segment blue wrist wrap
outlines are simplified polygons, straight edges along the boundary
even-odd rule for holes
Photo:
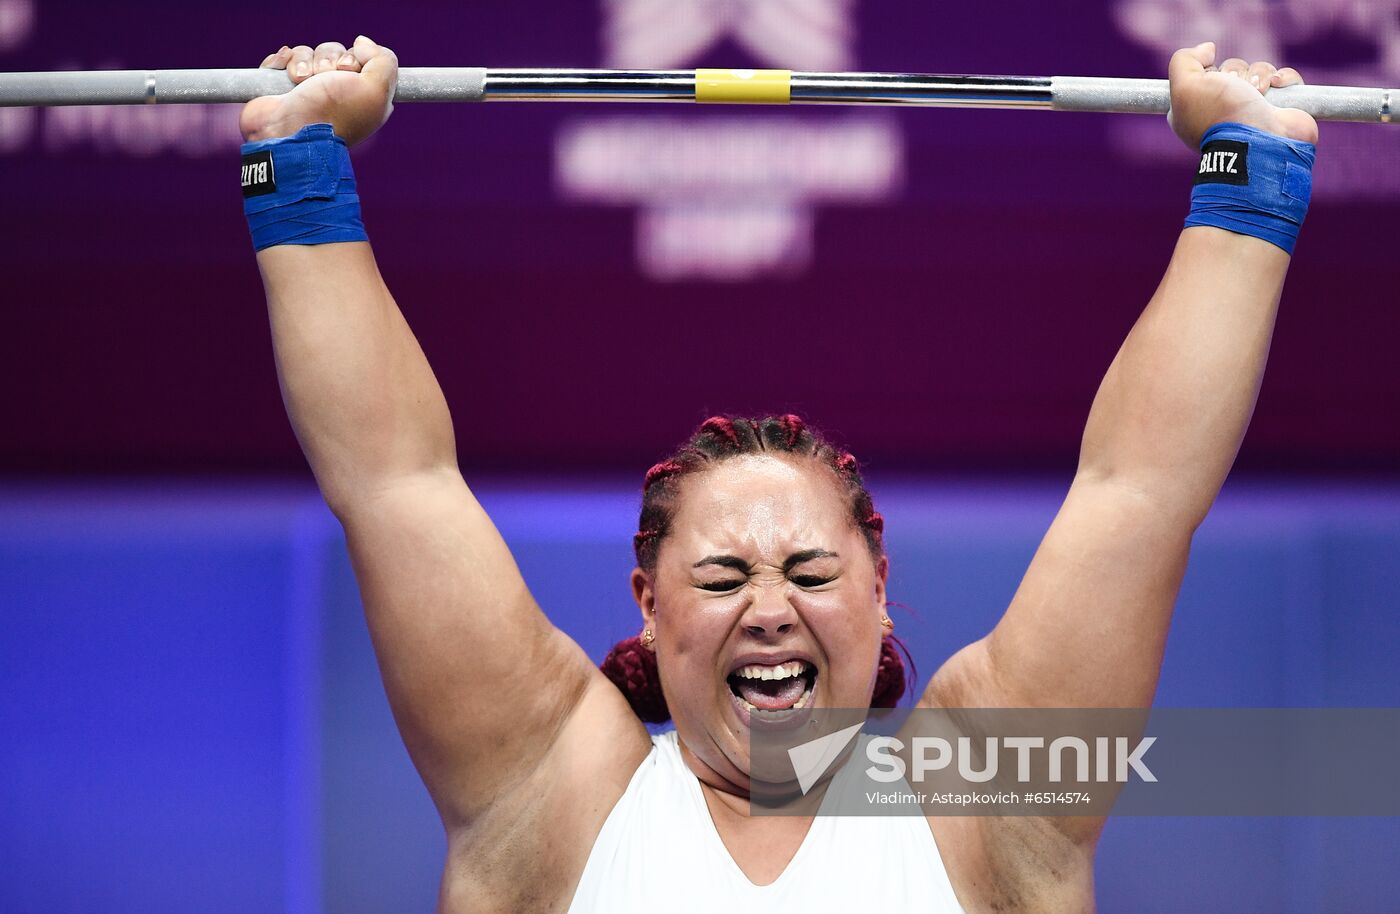
[[[1315,146],[1237,123],[1222,123],[1210,128],[1202,138],[1202,154],[1191,197],[1191,208],[1185,226],[1211,226],[1263,239],[1292,254],[1310,200]]]
[[[361,218],[359,198],[345,140],[334,135],[331,124],[313,124],[304,127],[293,136],[242,144],[242,174],[244,207],[255,250],[283,244],[314,244],[368,240]]]

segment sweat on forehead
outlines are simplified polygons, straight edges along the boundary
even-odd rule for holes
[[[681,478],[677,484],[668,539],[700,554],[724,552],[748,556],[755,562],[781,564],[790,553],[814,548],[837,549],[854,531],[846,494],[833,474],[810,458],[769,455],[743,455]]]
[[[717,416],[708,419],[674,455],[656,465],[646,474],[638,532],[633,539],[638,565],[649,572],[654,570],[661,542],[672,533],[678,511],[698,487],[684,485],[687,478],[740,457],[776,457],[784,459],[745,461],[735,467],[755,470],[747,486],[739,473],[726,484],[712,487],[709,498],[742,498],[746,487],[751,497],[766,494],[770,500],[745,512],[736,510],[731,520],[736,523],[746,514],[748,523],[757,523],[765,508],[776,513],[782,498],[776,494],[786,473],[792,484],[787,499],[809,495],[806,513],[810,521],[821,514],[821,506],[838,505],[861,533],[873,557],[883,556],[883,518],[875,511],[853,455],[837,449],[793,414],[752,419]],[[837,499],[809,497],[828,480]],[[809,466],[824,466],[831,475],[810,473]],[[790,518],[803,514],[789,506],[786,514]]]

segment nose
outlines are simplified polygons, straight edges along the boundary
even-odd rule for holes
[[[745,610],[741,623],[748,634],[758,639],[763,639],[788,634],[796,629],[798,620],[796,612],[787,598],[785,586],[754,588],[755,596]]]

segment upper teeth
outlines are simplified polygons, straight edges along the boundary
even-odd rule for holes
[[[806,672],[808,668],[808,663],[799,660],[776,665],[749,664],[736,670],[733,675],[748,679],[779,680],[799,676]]]

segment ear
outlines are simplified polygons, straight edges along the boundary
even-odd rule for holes
[[[881,613],[885,612],[887,604],[887,582],[889,570],[889,561],[886,556],[882,556],[875,564],[876,581],[875,586],[875,599],[877,608]]]
[[[639,566],[632,570],[630,581],[633,596],[642,614],[644,626],[650,626],[654,623],[655,611],[655,592],[649,576]]]

